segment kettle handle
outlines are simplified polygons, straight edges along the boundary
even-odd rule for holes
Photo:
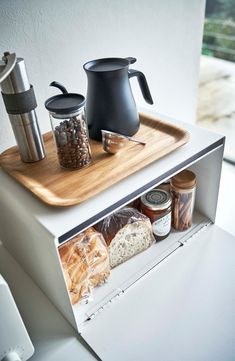
[[[138,70],[130,69],[128,71],[128,77],[131,78],[136,76],[138,80],[141,91],[143,96],[145,100],[148,104],[153,104],[152,96],[151,95],[148,85],[147,81],[144,74]]]

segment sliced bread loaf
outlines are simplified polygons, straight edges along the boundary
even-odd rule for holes
[[[102,221],[95,225],[96,230],[102,233],[109,248],[110,262],[111,269],[112,268],[124,262],[135,255],[148,248],[155,240],[152,233],[151,221],[144,215],[135,209],[126,207],[118,211],[107,217]]]

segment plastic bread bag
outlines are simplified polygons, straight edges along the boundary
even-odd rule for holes
[[[92,298],[92,288],[96,287],[106,281],[110,273],[109,257],[107,247],[102,235],[91,227],[85,231],[77,235],[65,244],[59,247],[59,251],[67,287],[70,295],[71,303],[74,304],[78,302],[89,302]]]
[[[148,248],[155,240],[152,231],[151,223],[148,217],[147,217],[134,208],[126,207],[112,214],[94,226],[96,230],[102,233],[109,248],[110,262],[111,269],[112,268],[126,261],[130,258]]]

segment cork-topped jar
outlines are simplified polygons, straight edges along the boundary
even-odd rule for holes
[[[172,201],[171,198],[170,193],[160,189],[154,189],[141,196],[141,212],[147,216],[150,220],[152,224],[152,229],[155,239],[158,241],[165,239],[169,235],[171,228],[171,205]]]
[[[194,205],[196,185],[196,177],[193,171],[185,170],[175,175],[171,180],[172,207],[172,226],[177,230],[181,231],[186,230],[190,228],[192,224],[192,216]]]

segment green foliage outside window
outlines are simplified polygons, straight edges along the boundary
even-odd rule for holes
[[[206,7],[205,22],[204,26],[203,45],[202,52],[203,54],[216,57],[235,62],[235,0],[207,0]]]

